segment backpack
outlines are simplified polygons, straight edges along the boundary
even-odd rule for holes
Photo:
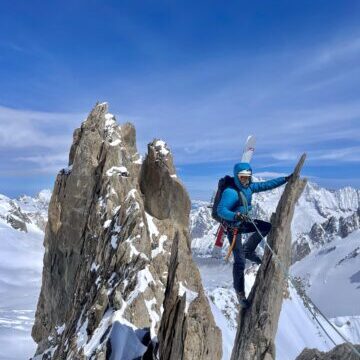
[[[224,221],[217,213],[217,208],[221,198],[223,191],[228,188],[232,188],[237,191],[237,192],[239,196],[239,202],[243,200],[241,196],[240,192],[235,183],[234,179],[235,178],[228,175],[226,175],[226,176],[220,179],[218,183],[218,186],[216,194],[213,201],[212,210],[211,214],[212,218],[218,222],[222,223]]]

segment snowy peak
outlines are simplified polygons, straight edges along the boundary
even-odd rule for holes
[[[0,195],[0,220],[12,227],[14,229],[19,231],[28,232],[28,227],[36,227],[42,231],[44,231],[47,220],[47,211],[51,195],[50,190],[44,189],[37,196],[33,197],[23,195],[15,199],[11,199],[4,195]]]

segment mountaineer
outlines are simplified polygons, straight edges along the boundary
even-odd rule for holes
[[[262,182],[252,182],[252,170],[250,164],[245,162],[235,164],[233,172],[234,178],[227,176],[227,183],[230,186],[223,186],[223,190],[219,197],[219,202],[215,208],[222,225],[225,228],[229,242],[233,246],[232,250],[234,259],[233,270],[233,283],[239,303],[242,308],[248,308],[250,304],[245,295],[244,286],[244,277],[245,263],[247,259],[257,264],[261,264],[261,258],[254,252],[260,242],[269,232],[271,228],[271,223],[257,219],[253,220],[249,218],[251,207],[252,194],[273,189],[282,185],[288,181],[292,176],[280,177],[270,180]],[[253,233],[248,239],[245,244],[242,244],[241,237],[242,233]],[[255,222],[256,228],[252,222]]]

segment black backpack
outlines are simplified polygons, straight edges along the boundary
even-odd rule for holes
[[[212,212],[211,214],[212,218],[221,223],[221,222],[225,221],[221,218],[220,218],[217,212],[217,208],[221,198],[223,191],[228,188],[232,188],[237,191],[237,192],[239,196],[239,203],[241,198],[241,197],[239,193],[239,190],[236,185],[233,177],[226,175],[226,176],[220,179],[218,183],[218,187],[217,191],[213,200],[212,208]]]

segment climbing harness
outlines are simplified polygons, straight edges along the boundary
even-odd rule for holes
[[[322,325],[316,315],[319,314],[330,326],[344,341],[351,351],[353,351],[360,359],[360,352],[356,349],[354,345],[348,341],[338,329],[334,326],[310,298],[310,297],[305,294],[301,294],[298,290],[298,287],[295,281],[274,251],[273,250],[259,230],[256,225],[252,218],[249,215],[248,218],[255,228],[258,233],[261,237],[265,244],[280,267],[285,277],[289,280],[291,284],[294,288],[299,296],[303,301],[305,306],[309,311],[317,323],[327,336],[330,340],[335,346],[337,345],[331,336]]]
[[[228,252],[225,258],[225,261],[228,261],[229,258],[236,243],[236,239],[238,232],[238,227],[234,227],[233,230],[233,237],[232,242],[228,250]],[[248,212],[248,203],[246,198],[242,192],[243,191],[238,191],[239,196],[241,199],[244,206],[246,210],[246,214],[243,214],[247,217],[249,217]]]

